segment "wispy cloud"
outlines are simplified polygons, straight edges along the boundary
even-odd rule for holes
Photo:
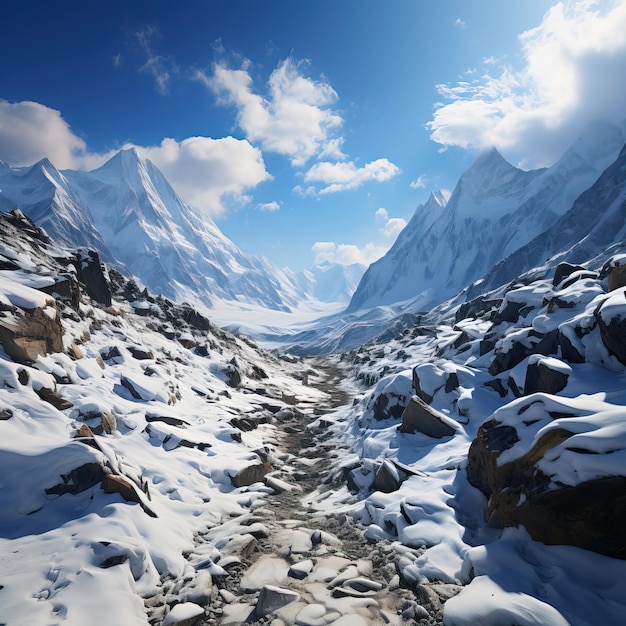
[[[279,210],[280,209],[280,205],[279,203],[275,201],[270,201],[272,202],[258,204],[257,207],[259,210],[267,212],[274,212]]]
[[[141,50],[146,55],[146,61],[140,68],[141,72],[151,75],[155,82],[155,87],[158,93],[162,95],[168,95],[170,86],[172,75],[178,73],[177,67],[171,59],[160,55],[153,50],[152,40],[158,36],[158,30],[152,26],[148,26],[135,33],[135,38]]]
[[[338,159],[346,158],[341,150],[343,139],[337,133],[343,122],[342,117],[332,108],[338,98],[337,93],[325,79],[314,80],[304,74],[309,62],[296,60],[290,57],[278,64],[268,80],[267,96],[256,92],[249,69],[249,62],[245,61],[240,69],[232,69],[223,63],[216,63],[210,75],[198,70],[194,76],[214,92],[222,104],[235,106],[237,113],[237,122],[249,140],[259,144],[266,150],[287,156],[294,166],[303,166],[311,157],[323,155]]]
[[[410,187],[413,189],[425,188],[426,184],[426,177],[425,175],[421,175],[416,179],[410,183]]]
[[[359,168],[353,161],[345,162],[331,162],[325,161],[314,164],[304,175],[304,182],[313,184],[313,188],[305,188],[308,193],[317,193],[321,195],[354,189],[369,181],[384,182],[398,175],[401,170],[386,158],[380,158]],[[314,184],[320,184],[323,186],[318,190]],[[302,191],[299,187],[297,190]]]
[[[454,23],[454,27],[455,26],[461,29],[466,29],[467,27],[467,22],[460,18],[457,18]]]
[[[545,165],[554,162],[586,124],[599,117],[622,123],[626,107],[626,82],[619,77],[626,76],[626,0],[600,2],[581,0],[567,3],[558,3],[547,12],[539,26],[519,35],[523,64],[520,69],[494,63],[494,58],[486,59],[492,68],[476,80],[438,87],[440,95],[450,102],[439,105],[429,125],[432,140],[444,146],[479,147],[494,145],[503,150],[511,150],[521,154],[532,155],[528,165]]]

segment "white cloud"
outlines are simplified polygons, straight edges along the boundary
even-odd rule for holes
[[[382,221],[381,220],[385,222],[389,219],[388,216],[388,212],[385,208],[381,207],[375,212],[375,216],[377,220],[378,221]]]
[[[35,102],[27,101],[12,103],[0,99],[0,159],[14,166],[26,166],[47,157],[59,168],[68,168],[73,167],[84,159],[87,149],[85,141],[73,133],[59,111]]]
[[[378,246],[372,243],[367,243],[364,247],[360,248],[353,244],[337,244],[333,242],[316,242],[312,247],[315,257],[315,264],[319,264],[326,261],[333,262],[343,265],[349,265],[357,263],[367,266],[377,260],[384,255],[387,249],[383,246]]]
[[[424,188],[426,185],[426,176],[421,174],[418,178],[411,182],[410,185],[411,188],[414,189]]]
[[[319,194],[325,194],[354,189],[369,181],[384,182],[399,174],[400,170],[397,166],[385,158],[381,158],[367,164],[360,168],[356,166],[354,162],[339,162],[333,163],[325,161],[314,164],[304,175],[304,181],[311,183],[321,183],[325,186],[319,190]]]
[[[159,146],[149,147],[135,146],[142,155],[150,159],[162,172],[185,201],[213,216],[217,216],[224,213],[232,200],[241,204],[249,201],[246,191],[271,178],[265,167],[261,152],[247,141],[229,137],[214,139],[200,136],[187,138],[179,142],[169,138],[164,139]]]
[[[261,152],[247,141],[228,137],[217,139],[205,137],[190,137],[179,142],[169,138],[163,139],[160,145],[147,147],[131,144],[144,156],[154,162],[185,201],[213,216],[221,215],[232,202],[243,203],[248,201],[247,191],[272,178],[266,169]],[[94,169],[110,158],[116,151],[101,154],[89,151],[85,141],[73,133],[69,125],[58,111],[34,102],[11,103],[0,100],[0,160],[15,166],[28,166],[46,157],[59,169]],[[272,211],[274,203],[268,203],[263,209]]]
[[[337,94],[326,80],[314,80],[304,75],[303,70],[307,63],[290,57],[280,63],[270,76],[268,83],[268,96],[264,97],[255,92],[251,75],[248,70],[249,62],[245,62],[241,69],[233,70],[219,63],[214,66],[212,76],[197,70],[195,77],[213,90],[222,104],[234,105],[237,110],[237,121],[249,140],[260,143],[263,149],[288,156],[294,166],[303,166],[312,156],[321,156],[339,159],[346,158],[341,149],[343,139],[335,134],[343,122],[341,116],[331,108],[338,98]]]
[[[275,201],[272,201],[267,203],[262,203],[258,205],[257,206],[258,209],[262,211],[272,212],[277,211],[281,208],[279,203]]]
[[[316,265],[325,261],[347,265],[358,263],[367,266],[382,257],[394,243],[399,233],[406,225],[406,221],[401,218],[389,218],[387,210],[381,207],[375,213],[376,222],[384,222],[383,226],[378,230],[382,237],[380,243],[370,242],[361,247],[354,244],[338,244],[334,242],[317,242],[311,247]]]
[[[390,218],[383,227],[379,230],[385,237],[393,242],[406,225],[406,221],[401,218]]]
[[[440,105],[428,127],[431,131],[431,139],[443,146],[480,147],[494,145],[501,149],[531,156],[530,165],[551,164],[591,120],[602,118],[622,124],[626,107],[626,82],[621,77],[626,76],[626,0],[603,2],[580,0],[574,2],[558,3],[547,12],[539,26],[519,35],[524,66],[519,70],[500,66],[499,73],[487,73],[474,81],[438,86],[440,94],[451,102]]]
[[[457,18],[454,23],[454,26],[459,27],[457,28],[465,29],[467,28],[467,24],[463,19],[459,18]]]

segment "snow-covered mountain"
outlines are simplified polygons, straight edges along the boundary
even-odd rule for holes
[[[46,159],[29,168],[0,167],[0,206],[6,210],[19,207],[56,240],[67,245],[96,247],[106,260],[115,260],[127,268],[147,287],[168,297],[206,305],[220,300],[243,301],[271,309],[287,311],[309,297],[288,275],[265,259],[244,254],[234,243],[224,236],[211,219],[183,202],[159,170],[148,160],[143,158],[133,149],[120,151],[101,167],[90,172],[68,170],[60,172]]]
[[[617,158],[602,174],[592,186],[578,197],[570,209],[549,228],[495,265],[480,283],[469,288],[465,297],[469,298],[507,283],[521,274],[538,266],[543,273],[563,261],[577,264],[590,262],[595,267],[601,266],[607,256],[625,247],[626,229],[626,146],[624,146]]]
[[[414,309],[425,309],[446,299],[486,274],[497,263],[548,229],[568,210],[579,195],[591,186],[608,165],[615,159],[625,140],[623,129],[599,122],[588,127],[586,131],[558,162],[549,168],[525,172],[511,165],[493,148],[482,153],[475,162],[461,177],[447,203],[441,195],[433,194],[425,204],[419,207],[388,253],[367,270],[349,305],[351,311],[413,299]]]
[[[302,289],[321,302],[339,302],[348,303],[355,291],[361,278],[366,270],[365,266],[357,263],[347,266],[336,263],[324,262],[314,267],[295,274],[295,279]]]

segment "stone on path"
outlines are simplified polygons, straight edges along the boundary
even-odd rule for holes
[[[291,577],[300,580],[306,578],[313,568],[313,561],[309,559],[293,564],[290,568],[288,574]]]
[[[287,579],[289,568],[288,563],[282,559],[270,556],[263,556],[246,571],[241,579],[240,586],[241,590],[245,593],[253,592],[262,588],[266,585],[277,585],[282,583]]]
[[[292,590],[278,587],[271,585],[266,585],[262,587],[256,606],[256,612],[259,617],[263,617],[287,605],[300,599],[300,594]]]
[[[204,609],[195,603],[189,602],[181,603],[174,606],[163,622],[163,626],[191,626],[197,622],[200,617],[204,615]]]

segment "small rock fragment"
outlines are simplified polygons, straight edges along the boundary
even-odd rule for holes
[[[256,607],[256,611],[259,617],[263,617],[295,601],[299,600],[300,594],[294,591],[270,585],[265,585],[260,592]]]

